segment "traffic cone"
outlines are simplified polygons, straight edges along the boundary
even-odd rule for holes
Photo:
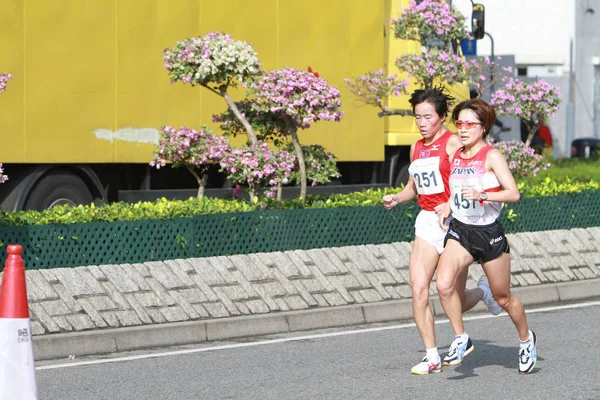
[[[21,400],[38,399],[36,381],[32,339],[26,287],[24,264],[21,255],[23,249],[21,245],[8,245],[7,250],[8,256],[5,263],[0,294],[0,400]]]

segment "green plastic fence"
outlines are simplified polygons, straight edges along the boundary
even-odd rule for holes
[[[5,260],[7,244],[18,243],[24,247],[23,257],[27,268],[32,269],[130,263],[185,258],[254,253],[368,244],[378,244],[412,240],[414,236],[414,221],[420,209],[413,203],[398,206],[389,212],[382,207],[359,207],[320,209],[265,211],[210,215],[188,218],[164,220],[32,226],[24,227],[0,227],[0,256]],[[576,194],[527,199],[505,208],[502,221],[508,233],[514,232],[565,229],[580,227],[600,226],[600,192],[587,192]],[[509,207],[516,216],[513,220],[507,219]]]

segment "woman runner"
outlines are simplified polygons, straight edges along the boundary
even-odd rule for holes
[[[456,336],[444,360],[443,365],[458,365],[473,349],[472,341],[464,330],[461,301],[462,277],[474,261],[480,262],[489,282],[489,286],[498,305],[508,313],[518,331],[520,342],[518,369],[521,374],[532,372],[536,362],[536,334],[529,329],[523,305],[510,291],[510,248],[502,226],[498,220],[504,202],[517,202],[521,198],[516,183],[502,154],[484,142],[497,117],[492,106],[483,100],[476,99],[462,102],[454,108],[452,115],[462,147],[451,157],[452,171],[449,178],[451,195],[449,203],[440,214],[440,227],[448,230],[445,240],[445,249],[439,261],[437,275],[437,287],[443,307],[449,319]],[[453,218],[447,227],[443,220],[450,215],[450,209]]]

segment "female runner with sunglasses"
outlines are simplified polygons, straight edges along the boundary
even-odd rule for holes
[[[409,181],[400,193],[384,196],[383,203],[385,208],[390,209],[398,204],[410,201],[418,194],[418,203],[422,210],[417,217],[415,225],[415,240],[410,254],[409,271],[412,289],[413,315],[427,354],[420,363],[414,366],[410,372],[420,375],[441,372],[442,364],[436,345],[433,314],[429,305],[429,289],[440,255],[443,250],[443,243],[446,232],[440,227],[436,209],[441,210],[448,200],[450,193],[448,182],[450,171],[449,155],[454,153],[461,145],[457,136],[443,128],[442,124],[448,113],[448,103],[452,98],[444,94],[441,89],[415,90],[409,101],[413,110],[418,128],[423,138],[411,145],[410,156]],[[485,279],[478,282],[478,288],[465,292],[467,269],[458,277],[457,288],[464,312],[472,308],[482,299],[492,314],[497,314],[502,311],[495,302]]]
[[[489,286],[497,304],[508,313],[518,331],[520,342],[518,369],[521,374],[532,372],[536,362],[536,334],[529,329],[523,305],[510,291],[510,248],[502,226],[498,220],[504,202],[517,202],[521,198],[517,186],[503,155],[484,141],[496,119],[494,108],[485,101],[476,99],[462,102],[454,108],[452,115],[462,147],[451,157],[452,171],[449,178],[451,197],[449,203],[440,214],[440,227],[448,230],[445,242],[445,249],[439,261],[436,282],[442,305],[449,319],[456,336],[444,361],[444,365],[458,365],[473,349],[473,344],[463,328],[460,279],[474,261],[480,263],[489,281]],[[447,227],[443,220],[451,213],[453,218]]]

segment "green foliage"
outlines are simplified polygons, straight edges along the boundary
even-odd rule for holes
[[[380,205],[384,195],[397,193],[401,189],[395,188],[380,188],[378,189],[368,189],[360,192],[356,192],[345,194],[335,194],[327,196],[321,195],[322,196],[311,195],[307,196],[305,208],[331,208],[346,207],[369,206],[376,206]],[[299,199],[295,200],[286,200],[282,202],[282,209],[288,209],[301,208],[301,204]],[[268,205],[275,205],[275,202]]]
[[[587,159],[577,158],[564,159],[547,159],[553,166],[546,170],[540,170],[536,177],[524,178],[523,180],[532,185],[536,185],[545,181],[547,177],[558,183],[569,182],[588,182],[600,179],[600,162],[598,158],[591,158]]]
[[[42,211],[20,211],[9,213],[1,212],[0,217],[0,226],[15,226],[98,222],[129,221],[191,217],[199,215],[251,211],[256,208],[241,200],[227,200],[211,198],[191,198],[185,201],[169,200],[163,198],[153,202],[140,202],[133,204],[119,202],[97,207],[93,204],[86,206],[81,205],[76,207],[65,205],[58,206]]]
[[[559,194],[563,194],[578,193],[586,191],[596,191],[600,190],[600,182],[591,180],[588,182],[580,182],[572,181],[570,178],[566,178],[563,182],[558,182],[546,176],[543,181],[535,185],[531,185],[526,182],[519,182],[518,185],[520,191],[523,196],[530,197],[542,197],[555,196]]]
[[[265,198],[254,198],[252,202],[236,199],[205,198],[192,198],[183,201],[162,199],[152,202],[140,202],[133,204],[119,202],[98,207],[94,205],[73,207],[65,205],[42,211],[19,211],[10,213],[0,212],[0,226],[18,226],[123,221],[134,221],[179,218],[187,218],[202,215],[244,212],[277,208],[277,200]],[[281,205],[281,209],[320,208],[357,207],[381,206],[383,196],[398,192],[400,188],[379,188],[344,194],[336,194],[328,196],[308,195],[304,208],[300,199],[284,200]],[[557,182],[547,177],[542,183],[532,186],[525,182],[519,182],[519,188],[524,197],[545,197],[571,193],[600,190],[600,182],[592,181],[584,183],[571,181]],[[413,202],[416,211],[416,202]]]
[[[513,209],[511,208],[507,210],[507,218],[511,223],[515,221],[518,218],[519,214],[515,213]]]

